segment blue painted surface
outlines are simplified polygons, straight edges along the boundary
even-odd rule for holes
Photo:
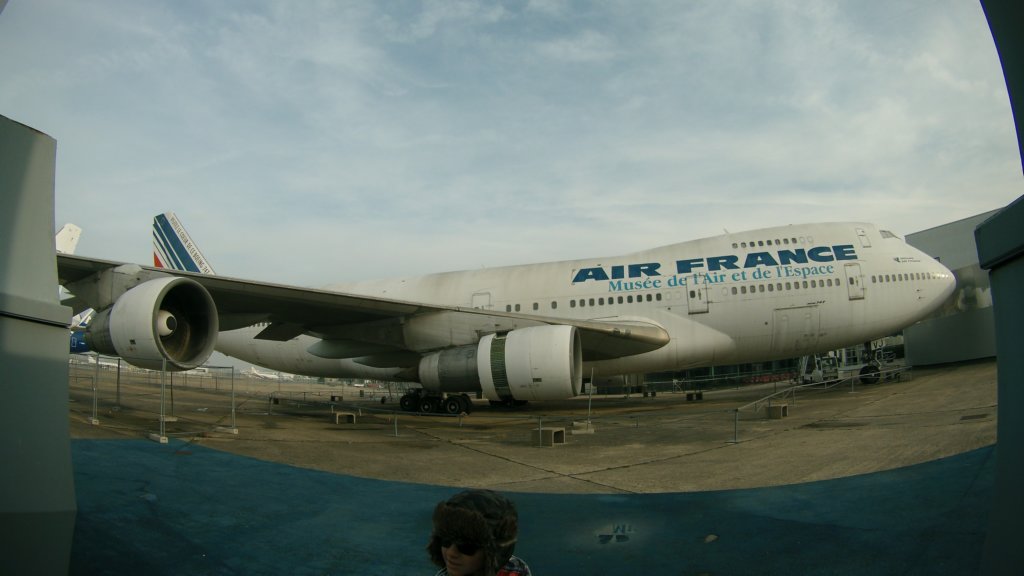
[[[518,504],[522,533],[517,551],[538,576],[558,574],[815,574],[854,575],[889,574],[975,574],[980,561],[990,507],[994,469],[994,446],[941,460],[887,472],[784,487],[713,492],[624,495],[506,493]],[[358,478],[270,463],[174,441],[166,446],[143,440],[72,440],[78,508],[71,574],[434,574],[425,552],[433,504],[457,491],[453,488]]]

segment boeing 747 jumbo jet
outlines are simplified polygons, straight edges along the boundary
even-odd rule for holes
[[[894,333],[930,314],[951,295],[956,282],[948,269],[891,233],[866,223],[832,223],[783,226],[706,238],[619,256],[455,272],[310,289],[229,278],[192,271],[153,268],[58,253],[60,282],[85,305],[99,310],[86,330],[91,349],[120,356],[133,365],[152,369],[187,370],[201,365],[214,349],[271,370],[310,376],[366,378],[418,382],[424,389],[403,397],[404,410],[460,412],[469,410],[468,393],[480,392],[491,401],[508,403],[573,397],[580,393],[583,373],[603,377],[794,357],[846,347]],[[164,235],[168,245],[195,246],[182,231]]]

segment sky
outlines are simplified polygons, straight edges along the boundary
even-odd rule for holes
[[[502,2],[218,0],[10,0],[0,16],[0,113],[57,139],[55,227],[70,221],[84,228],[78,254],[141,263],[151,263],[151,217],[174,210],[219,274],[304,286],[514,264],[615,255],[722,233],[817,221],[868,221],[905,235],[1002,207],[1024,194],[1024,182],[1008,97],[991,34],[977,0],[839,1],[630,1],[509,0]]]

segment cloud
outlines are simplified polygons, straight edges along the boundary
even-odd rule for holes
[[[819,220],[872,220],[906,234],[1004,205],[1021,194],[1020,161],[999,63],[980,6],[959,0],[868,5],[824,2],[713,3],[548,1],[380,3],[289,2],[149,3],[103,0],[84,5],[44,0],[11,3],[0,18],[0,112],[58,138],[57,220],[83,226],[82,254],[146,262],[151,217],[166,210],[176,210],[220,273],[302,284],[620,253],[732,230]]]

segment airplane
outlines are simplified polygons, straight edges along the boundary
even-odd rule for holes
[[[193,241],[176,215],[172,212],[167,212],[154,217],[153,228],[153,243],[154,249],[153,258],[155,267],[175,270],[196,272],[209,275],[216,275],[215,271],[202,254],[197,244]]]
[[[55,235],[55,242],[57,253],[73,254],[75,252],[82,230],[80,227],[72,223],[65,223]]]
[[[89,351],[84,336],[84,331],[94,312],[90,307],[74,315],[69,322],[70,336],[70,353],[84,353]],[[55,246],[57,253],[74,254],[83,229],[72,223],[65,223],[55,235]],[[73,297],[62,287],[58,287],[58,297],[62,301]]]
[[[241,375],[254,377],[260,379],[265,379],[278,381],[279,380],[293,380],[294,376],[293,375],[281,372],[269,372],[261,371],[254,366],[246,370],[241,372]]]
[[[202,364],[213,349],[271,370],[316,377],[342,377],[421,383],[401,399],[402,409],[429,412],[469,412],[469,393],[478,393],[495,404],[570,398],[580,394],[583,374],[603,376],[657,372],[803,356],[853,345],[897,332],[934,312],[953,292],[956,280],[946,267],[893,234],[870,223],[822,223],[774,227],[722,235],[616,256],[435,274],[425,276],[343,284],[313,289],[136,265],[58,253],[60,283],[99,311],[85,333],[92,348],[148,369],[188,370]]]

